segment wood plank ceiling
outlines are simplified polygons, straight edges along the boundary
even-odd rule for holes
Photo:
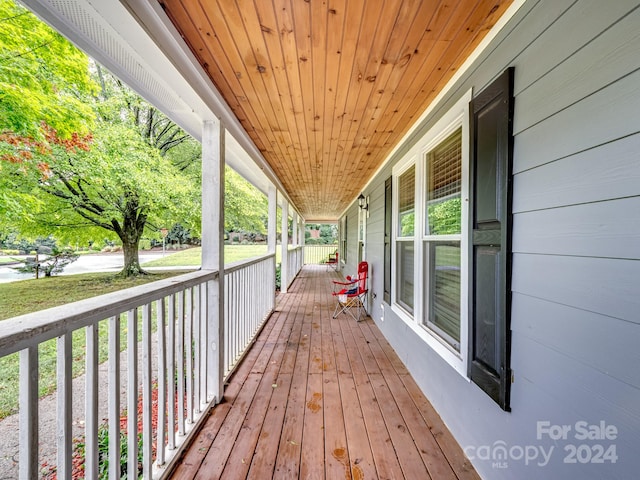
[[[164,9],[283,184],[293,202],[307,221],[334,221],[354,199],[391,151],[508,7],[511,0],[158,0]]]

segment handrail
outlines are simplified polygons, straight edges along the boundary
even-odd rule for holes
[[[26,343],[38,343],[61,335],[142,305],[162,298],[198,284],[218,277],[218,272],[201,270],[118,291],[39,311],[7,319],[0,322],[0,358],[26,348]],[[70,304],[73,308],[70,314]]]
[[[304,264],[321,264],[326,262],[330,254],[332,254],[338,250],[338,244],[304,244]]]
[[[303,246],[296,246],[288,249],[287,254],[288,258],[287,263],[287,287],[291,285],[295,278],[302,268],[303,264],[304,251]]]
[[[275,253],[268,253],[266,254],[242,260],[227,264],[225,264],[224,268],[225,274],[229,272],[233,271],[253,265],[261,262],[269,258],[275,258]]]
[[[99,402],[108,402],[109,454],[112,478],[118,478],[121,427],[120,416],[124,406],[128,412],[128,430],[133,431],[142,422],[142,465],[144,478],[160,478],[168,472],[212,401],[210,372],[219,371],[218,355],[211,351],[213,326],[209,301],[215,297],[220,274],[216,271],[201,270],[17,317],[0,322],[0,357],[20,352],[20,452],[20,478],[31,478],[38,475],[39,424],[38,403],[39,345],[57,338],[58,351],[57,430],[50,435],[52,443],[58,442],[57,478],[71,478],[73,396],[71,384],[72,334],[84,328],[86,339],[85,412],[85,467],[88,478],[97,472],[99,427]],[[271,253],[227,265],[224,269],[224,316],[221,327],[225,333],[222,369],[227,377],[275,307],[275,254]],[[105,325],[108,332],[108,398],[99,397],[98,325]],[[128,435],[126,440],[130,460],[128,478],[137,478],[138,435]],[[127,361],[120,361],[121,328],[126,326]],[[157,423],[152,420],[152,390],[158,389]],[[120,400],[120,391],[127,393],[126,402]],[[157,443],[154,464],[152,443]],[[137,411],[141,400],[142,412]]]

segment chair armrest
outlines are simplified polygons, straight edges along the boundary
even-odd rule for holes
[[[351,285],[358,283],[360,281],[357,279],[352,281],[346,282],[332,281],[334,285],[348,286]]]

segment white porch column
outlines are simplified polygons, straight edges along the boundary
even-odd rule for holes
[[[207,362],[207,399],[220,403],[223,393],[224,371],[224,228],[224,206],[225,130],[219,119],[203,121],[202,150],[202,269],[218,271],[218,277],[207,284]]]
[[[298,217],[297,213],[294,209],[292,212],[292,246],[295,247],[298,245]]]
[[[277,246],[277,191],[274,185],[270,185],[268,192],[268,230],[267,234],[268,248],[268,253],[275,253]]]
[[[288,201],[284,198],[282,203],[281,236],[281,292],[286,293],[288,284],[288,208]]]

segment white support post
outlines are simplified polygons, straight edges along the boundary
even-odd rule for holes
[[[299,245],[298,241],[299,237],[298,238],[299,230],[299,219],[298,215],[296,211],[292,211],[292,243],[293,247],[297,247]]]
[[[109,479],[114,479],[121,478],[120,465],[121,452],[120,423],[121,410],[120,407],[120,398],[121,386],[120,371],[121,321],[120,314],[109,318],[108,357],[108,383],[109,387],[108,400],[108,409],[109,449],[108,453],[109,469]]]
[[[72,436],[72,333],[66,333],[58,337],[57,342],[57,460],[57,477],[63,479],[72,477],[72,467],[73,441]]]
[[[207,398],[220,403],[223,393],[224,371],[224,250],[224,208],[225,130],[219,119],[203,121],[202,150],[202,269],[218,271],[219,276],[206,288],[207,328]]]
[[[282,209],[281,230],[281,292],[285,293],[287,292],[288,278],[289,277],[288,272],[288,203],[286,199],[283,199]]]
[[[267,237],[268,245],[268,253],[275,253],[277,246],[277,192],[276,187],[270,184],[268,194],[268,239]]]
[[[85,479],[97,479],[99,470],[98,435],[98,375],[99,361],[98,328],[98,324],[94,324],[86,326],[86,362],[85,387]]]
[[[138,321],[137,308],[127,311],[127,408],[128,412],[127,419],[127,479],[132,480],[138,478],[138,446],[137,435],[132,432],[137,432],[138,422],[138,340],[137,336],[138,328]]]

